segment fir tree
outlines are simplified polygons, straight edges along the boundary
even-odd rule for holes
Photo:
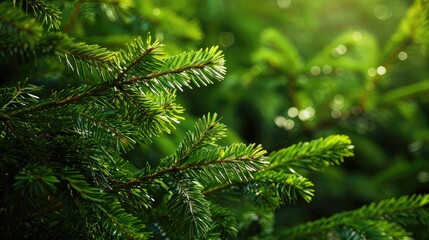
[[[198,239],[271,238],[273,234],[273,213],[280,206],[302,200],[309,202],[314,195],[313,183],[303,174],[307,171],[321,171],[327,167],[341,164],[345,158],[353,155],[353,145],[346,135],[334,135],[303,143],[299,143],[268,154],[260,145],[236,143],[227,145],[221,143],[226,136],[226,127],[215,113],[208,113],[196,121],[193,129],[187,132],[174,153],[161,158],[155,163],[150,163],[142,156],[139,164],[128,159],[126,154],[138,143],[148,144],[162,134],[171,133],[182,120],[184,110],[176,101],[176,95],[184,89],[204,86],[222,80],[226,73],[223,54],[216,46],[169,56],[164,53],[164,46],[150,35],[134,39],[117,50],[109,50],[98,45],[81,42],[73,38],[72,25],[83,19],[92,19],[94,9],[112,19],[133,13],[133,3],[129,1],[78,1],[62,4],[55,1],[29,0],[25,1],[9,1],[0,3],[0,54],[2,85],[0,92],[0,137],[1,233],[4,239]],[[281,237],[319,239],[403,239],[413,235],[404,228],[412,224],[429,225],[429,195],[415,195],[388,200],[282,231]],[[191,38],[199,38],[195,32],[186,34]],[[41,80],[50,84],[46,88],[40,84]],[[169,19],[179,19],[173,13]],[[176,21],[183,25],[187,21]]]

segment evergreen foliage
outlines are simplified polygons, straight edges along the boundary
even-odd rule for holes
[[[412,235],[402,227],[411,224],[419,223],[427,225],[429,220],[429,216],[427,210],[420,209],[429,203],[428,195],[415,195],[413,196],[403,196],[397,199],[394,198],[365,206],[359,209],[334,215],[326,219],[322,219],[308,223],[289,229],[284,232],[284,237],[288,239],[314,239],[313,235],[321,239],[407,239]]]
[[[0,231],[4,239],[213,239],[270,238],[274,237],[274,211],[281,206],[303,200],[309,203],[314,195],[313,184],[307,176],[309,171],[322,171],[327,167],[341,164],[345,158],[353,156],[353,146],[348,136],[334,135],[293,145],[268,154],[261,145],[239,143],[225,144],[226,128],[215,112],[200,117],[178,145],[175,152],[154,162],[149,162],[143,154],[137,162],[127,158],[127,153],[133,150],[137,144],[149,144],[163,134],[172,132],[184,118],[184,110],[176,100],[176,95],[184,89],[209,85],[224,78],[226,71],[223,53],[216,46],[169,56],[161,43],[149,34],[145,38],[138,37],[118,49],[109,49],[77,40],[72,25],[94,21],[92,10],[115,22],[123,16],[144,18],[153,1],[148,1],[149,8],[135,10],[139,4],[131,1],[76,1],[65,3],[55,1],[29,0],[25,1],[8,1],[0,3],[0,56],[2,84],[0,91],[0,186],[2,190],[0,196]],[[413,235],[405,227],[409,225],[429,226],[428,195],[417,195],[373,203],[360,209],[339,214],[282,231],[280,235],[291,239],[305,237],[313,239],[402,239]],[[179,37],[198,39],[201,33],[195,23],[179,16],[171,8],[161,12],[169,16],[161,25],[192,26],[187,31],[174,33]],[[152,17],[147,22],[158,22]],[[291,61],[297,53],[292,53]]]

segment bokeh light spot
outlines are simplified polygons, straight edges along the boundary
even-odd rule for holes
[[[159,16],[161,14],[161,10],[159,8],[155,8],[152,10],[152,14],[155,16]]]
[[[294,125],[295,127],[295,122],[293,120],[289,119],[288,119],[284,122],[283,127],[287,130],[289,130],[293,129]]]
[[[386,74],[386,70],[387,71],[385,67],[384,66],[380,66],[377,68],[377,72],[379,75],[383,75]]]
[[[336,109],[335,109],[331,111],[331,117],[335,119],[337,119],[341,117],[341,111]]]
[[[277,4],[279,7],[284,9],[289,7],[291,5],[292,1],[290,0],[277,0]]]
[[[255,65],[251,67],[250,70],[251,74],[256,75],[258,75],[262,73],[262,69],[261,66],[257,65]]]
[[[318,66],[313,66],[310,71],[313,76],[316,76],[320,74],[321,72],[321,68]]]
[[[309,108],[306,108],[302,110],[300,110],[298,116],[301,121],[306,121],[314,117],[315,113],[315,109],[311,107],[307,107]]]
[[[331,74],[333,70],[332,66],[328,65],[324,65],[322,68],[323,73],[327,74]]]
[[[404,61],[408,58],[408,54],[406,52],[402,51],[400,53],[399,51],[398,58],[399,60]]]
[[[219,36],[219,40],[220,44],[224,47],[229,47],[233,45],[235,41],[235,39],[234,34],[233,34],[230,32],[221,32]]]
[[[367,133],[369,129],[368,125],[368,121],[365,119],[362,118],[358,120],[356,124],[356,131],[361,134],[363,134]]]
[[[284,123],[286,120],[286,118],[282,116],[279,116],[275,117],[274,121],[275,123],[278,127],[282,127]]]
[[[355,31],[352,35],[353,40],[357,42],[361,40],[362,40],[363,36],[363,34],[359,31]]]
[[[282,116],[278,116],[276,117],[275,117],[274,121],[277,126],[283,128],[287,130],[290,130],[294,128],[295,124],[295,122],[294,121],[290,119],[286,119],[286,118]]]
[[[332,49],[331,53],[333,57],[340,57],[340,56],[345,54],[347,51],[347,47],[345,45],[341,44],[342,45],[339,45],[333,49]]]
[[[331,109],[336,110],[341,110],[344,106],[344,96],[342,95],[337,95],[331,100],[330,105]]]
[[[335,74],[339,76],[343,76],[345,74],[345,70],[342,68],[336,68],[335,70]]]
[[[374,5],[373,12],[374,16],[378,19],[383,21],[389,19],[391,17],[392,13],[390,9],[387,5],[383,4],[379,4],[375,6]]]
[[[419,172],[417,175],[417,178],[419,182],[424,183],[429,182],[429,173],[425,171],[421,171],[423,172]]]
[[[294,118],[298,116],[299,112],[299,111],[296,107],[292,107],[288,109],[287,113],[289,117]]]
[[[368,75],[371,77],[373,77],[377,75],[377,70],[374,68],[369,68],[368,71]]]

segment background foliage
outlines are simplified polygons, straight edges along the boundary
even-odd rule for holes
[[[137,168],[153,167],[142,175],[155,174],[160,158],[165,166],[177,162],[186,150],[176,146],[186,146],[194,140],[187,131],[204,129],[204,123],[217,118],[197,119],[208,112],[218,112],[227,128],[228,139],[218,135],[215,139],[230,147],[222,150],[232,155],[247,152],[258,155],[259,147],[251,143],[259,143],[270,152],[282,153],[282,148],[332,134],[349,135],[355,147],[355,157],[349,158],[341,167],[333,166],[320,173],[307,170],[301,173],[314,183],[314,196],[309,204],[291,195],[283,196],[282,201],[297,203],[280,207],[274,216],[246,205],[239,209],[233,202],[242,219],[233,219],[225,208],[205,202],[200,193],[211,190],[193,181],[176,182],[169,179],[154,183],[156,191],[164,191],[167,182],[180,194],[182,185],[191,190],[190,195],[201,201],[202,209],[196,209],[205,220],[204,209],[210,208],[216,217],[242,223],[239,232],[226,226],[203,225],[195,227],[210,232],[214,228],[223,230],[226,235],[238,234],[239,238],[272,236],[274,231],[277,236],[299,236],[299,228],[286,230],[291,226],[343,211],[355,209],[370,202],[417,193],[427,193],[429,178],[428,112],[429,96],[427,1],[386,1],[376,0],[354,1],[331,0],[317,1],[275,0],[266,1],[222,0],[200,1],[78,1],[45,7],[42,1],[13,1],[17,5],[43,23],[41,27],[35,21],[19,27],[32,30],[20,32],[24,36],[16,36],[23,42],[11,41],[2,35],[3,47],[0,51],[3,61],[12,55],[22,62],[37,60],[37,64],[12,64],[2,61],[2,85],[16,86],[16,79],[31,79],[25,89],[30,95],[19,104],[32,104],[38,100],[30,98],[33,91],[42,98],[57,90],[79,85],[89,86],[93,83],[83,76],[92,76],[99,84],[112,77],[108,71],[98,70],[112,63],[114,52],[119,51],[126,64],[132,62],[132,53],[158,43],[153,41],[146,45],[143,39],[141,47],[135,39],[148,33],[168,47],[163,49],[167,57],[217,44],[224,51],[228,73],[225,80],[215,85],[191,91],[187,88],[177,96],[177,101],[187,110],[185,115],[180,107],[174,108],[174,119],[183,120],[179,115],[186,118],[173,132],[157,138],[150,144],[146,141],[137,142],[137,148],[131,148],[132,139],[119,139],[119,147],[127,152],[124,158],[130,159]],[[54,174],[49,167],[34,170],[29,166],[18,175],[15,188],[25,188],[28,174],[50,176],[36,189],[26,189],[29,195],[37,196],[40,189],[55,195],[57,190],[52,186],[61,181],[69,182],[72,189],[78,191],[84,179],[72,169],[62,169],[61,174]],[[111,199],[111,204],[103,208],[92,210],[84,207],[75,211],[121,216],[137,226],[140,222],[120,209],[118,200]],[[395,227],[388,222],[376,223],[364,221],[341,227],[345,229],[386,229],[393,232]],[[417,197],[409,199],[403,198],[397,202],[380,202],[380,208],[400,209],[403,205],[418,206],[428,200]],[[179,209],[185,195],[178,195],[167,202],[160,202],[161,210],[148,218],[162,219],[165,209]],[[171,62],[149,61],[153,70],[162,66],[167,70],[178,64],[186,65],[188,57],[182,56]],[[213,161],[225,152],[200,152],[183,162],[183,166],[202,163],[198,154],[211,156]],[[15,18],[17,23],[27,15],[2,7],[2,19]],[[55,48],[63,64],[59,64],[57,59],[39,57],[53,53],[44,47],[44,43],[58,42]],[[160,123],[147,135],[138,138],[149,140],[159,132],[169,132],[171,128]],[[333,219],[352,219],[356,216],[371,214],[370,209],[361,208],[357,214],[334,215]],[[98,192],[89,190],[79,192],[86,200],[95,201],[101,197]],[[22,51],[18,56],[12,52],[14,44],[35,49],[37,53]],[[272,207],[278,207],[280,199],[253,199],[255,203],[270,203]],[[417,239],[428,237],[428,225],[415,230]],[[144,103],[155,105],[175,100],[161,98],[153,100],[152,96]],[[301,227],[308,231],[319,224],[331,226],[328,219]],[[160,238],[164,233],[162,227],[154,223],[150,227]],[[254,178],[262,181],[265,173],[280,180],[284,176],[263,172]],[[202,58],[214,55],[216,48],[195,55]],[[54,141],[73,146],[73,138],[63,138]],[[82,118],[81,129],[90,127],[91,118]],[[11,36],[15,32],[4,23],[2,30]],[[99,117],[103,120],[109,120],[113,114],[107,112]],[[255,190],[249,182],[247,195],[252,196]],[[83,66],[76,53],[81,53],[87,66]],[[99,114],[96,109],[87,106],[88,113]],[[300,196],[308,201],[313,191]],[[33,208],[24,200],[22,209]],[[198,232],[191,230],[188,236],[200,236]],[[351,231],[344,230],[343,235],[352,238]],[[59,91],[57,100],[68,93]],[[85,55],[87,46],[92,48],[91,54]],[[175,86],[187,86],[178,79]],[[134,192],[135,196],[142,197],[146,193]],[[235,142],[244,142],[250,145],[234,145]],[[107,135],[99,135],[96,139],[105,139]],[[163,86],[155,87],[155,91],[162,91]],[[5,151],[12,146],[5,145],[1,147]],[[261,163],[255,163],[254,169],[259,169]],[[48,38],[43,37],[44,32],[51,33]],[[140,161],[143,154],[148,163]],[[65,34],[53,34],[59,29]],[[79,89],[83,94],[91,89]],[[130,180],[124,174],[118,178]],[[132,129],[124,135],[132,136]],[[203,85],[201,81],[191,85]],[[149,195],[164,195],[158,192]],[[148,206],[133,206],[143,209]]]

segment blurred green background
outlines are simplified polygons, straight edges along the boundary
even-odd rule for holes
[[[350,136],[355,146],[356,157],[348,159],[342,166],[333,167],[322,173],[307,173],[316,186],[316,196],[310,204],[302,202],[278,210],[276,226],[281,228],[346,210],[351,210],[369,202],[402,195],[429,191],[429,72],[427,27],[415,12],[428,11],[412,8],[414,1],[402,0],[211,0],[178,0],[172,1],[142,0],[138,1],[120,1],[122,11],[107,5],[95,6],[82,4],[78,9],[82,12],[77,19],[72,12],[77,6],[70,7],[70,18],[64,17],[64,29],[78,40],[99,44],[110,49],[118,49],[137,36],[145,36],[148,32],[165,44],[167,53],[176,54],[184,51],[217,45],[224,50],[228,72],[224,81],[211,86],[179,93],[179,100],[186,109],[186,120],[170,135],[164,135],[151,145],[141,145],[127,156],[137,163],[143,158],[154,161],[174,151],[184,132],[192,126],[195,119],[209,112],[217,112],[229,128],[229,142],[261,143],[270,152],[299,142],[335,134],[345,134]],[[60,83],[54,81],[58,76],[53,75],[50,79],[35,79],[41,83],[67,85],[67,80]]]
[[[310,176],[316,187],[316,195],[310,205],[303,203],[281,209],[277,215],[277,226],[282,227],[352,209],[364,204],[381,199],[420,192],[429,192],[429,127],[429,66],[426,39],[416,43],[401,43],[397,40],[405,30],[401,29],[401,22],[405,22],[407,11],[414,1],[347,0],[326,0],[320,1],[300,0],[236,1],[208,1],[204,4],[198,4],[196,14],[204,36],[199,46],[218,44],[224,48],[227,61],[228,73],[224,82],[186,95],[188,110],[197,115],[214,110],[224,117],[224,121],[243,141],[261,143],[267,150],[275,150],[300,141],[305,141],[335,133],[349,135],[355,146],[356,156],[341,166]],[[411,21],[419,21],[413,16]]]

